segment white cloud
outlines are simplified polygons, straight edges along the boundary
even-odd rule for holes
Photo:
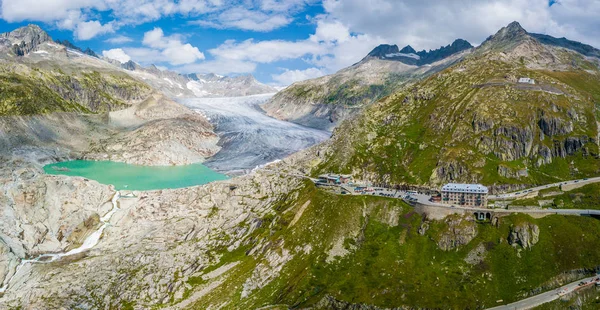
[[[515,20],[520,22],[525,29],[531,32],[540,32],[569,38],[600,45],[600,2],[585,0],[563,0],[553,6],[549,6],[548,0],[463,0],[460,4],[450,1],[421,0],[417,1],[375,0],[370,1],[354,0],[324,0],[323,3],[328,19],[341,21],[352,32],[384,38],[388,42],[403,45],[409,44],[418,49],[433,49],[450,43],[457,38],[466,39],[474,44],[478,44],[502,27]]]
[[[160,62],[167,62],[173,65],[189,64],[205,58],[204,54],[197,48],[188,43],[182,43],[180,35],[165,36],[163,30],[157,27],[152,30],[145,33],[142,43],[152,49],[150,50],[144,50],[144,58],[149,57]]]
[[[107,26],[101,27],[94,24],[83,24],[80,28],[76,25],[86,22],[90,22],[90,18],[100,12],[109,12],[112,19],[105,24],[111,24],[114,30],[126,25],[136,25],[157,20],[164,17],[179,15],[186,17],[201,17],[197,23],[204,26],[224,28],[233,28],[257,31],[267,31],[287,25],[293,20],[290,16],[312,0],[281,0],[243,1],[239,2],[222,0],[129,0],[125,1],[111,0],[1,0],[1,18],[8,22],[39,21],[56,25],[61,28],[80,32],[82,38],[90,37],[93,33],[100,34],[110,32]]]
[[[102,51],[102,55],[105,57],[116,60],[122,63],[125,63],[132,59],[131,58],[124,50],[120,48],[115,48],[117,49],[114,49]]]
[[[315,2],[314,0],[261,0],[260,6],[262,10],[268,11],[289,12],[298,10],[302,8],[307,4]]]
[[[75,36],[78,40],[88,40],[96,36],[102,34],[115,32],[111,23],[103,25],[98,21],[94,21],[90,21],[78,23],[76,27],[74,32]]]
[[[320,69],[312,67],[304,70],[289,70],[285,69],[284,73],[272,75],[273,80],[281,85],[289,85],[295,82],[309,79],[318,78],[326,74]]]
[[[73,10],[78,11],[82,8],[94,8],[99,9],[103,7],[102,1],[86,0],[46,0],[42,1],[38,0],[3,0],[1,5],[2,11],[2,18],[8,22],[16,22],[26,20],[32,20],[46,22],[50,22],[60,20],[68,17]]]
[[[131,42],[133,41],[133,39],[129,37],[123,35],[119,35],[105,40],[104,42],[114,44],[121,44]]]
[[[236,28],[245,30],[262,31],[269,31],[289,24],[292,20],[292,19],[283,14],[268,14],[261,11],[249,10],[242,7],[235,7],[220,13],[213,23],[223,28]]]
[[[357,62],[362,58],[376,45],[384,42],[382,38],[365,35],[351,35],[347,28],[337,21],[319,21],[317,25],[317,31],[306,40],[292,41],[277,40],[255,41],[250,39],[240,42],[230,40],[215,48],[208,51],[217,58],[262,63],[272,63],[278,61],[303,58],[308,62],[319,67],[323,72],[331,73]]]
[[[275,61],[293,59],[299,58],[309,54],[320,54],[326,51],[323,45],[307,40],[294,42],[290,41],[277,40],[263,41],[256,42],[250,38],[249,40],[238,42],[231,40],[227,41],[221,45],[214,49],[208,51],[216,57],[225,59],[250,61],[262,63],[270,63]]]
[[[253,62],[245,61],[231,60],[219,59],[214,60],[206,61],[199,63],[193,64],[175,68],[176,71],[184,73],[214,73],[223,75],[245,73],[250,73],[256,71],[257,64]]]
[[[328,42],[332,42],[336,41],[340,43],[350,40],[350,33],[348,28],[339,21],[335,21],[331,22],[322,19],[317,21],[317,28],[315,34],[310,36],[310,40],[317,42],[323,41]]]

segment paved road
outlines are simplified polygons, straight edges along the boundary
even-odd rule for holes
[[[532,210],[526,209],[496,209],[469,207],[460,206],[456,207],[449,205],[430,201],[430,196],[422,194],[409,193],[405,191],[378,187],[371,187],[374,191],[368,191],[355,192],[355,185],[342,184],[340,185],[325,185],[339,187],[344,190],[347,194],[356,195],[382,196],[392,198],[403,199],[406,201],[419,203],[423,205],[444,208],[453,210],[482,211],[498,213],[552,214],[565,215],[595,215],[600,216],[600,210],[582,209],[536,209]],[[502,195],[518,195],[513,197],[525,195],[530,192],[537,191],[543,189],[557,186],[561,184],[574,184],[578,183],[587,184],[600,182],[600,177],[596,177],[585,180],[574,180],[540,186],[529,189],[526,194],[522,191],[518,194],[514,193],[504,194]],[[290,176],[307,179],[317,183],[318,180],[305,175],[297,174],[283,173],[275,170],[265,169],[263,170]]]
[[[545,189],[553,187],[557,187],[561,185],[584,184],[589,184],[596,183],[600,182],[600,176],[591,178],[575,180],[559,182],[545,185],[539,186],[510,193],[495,195],[489,195],[488,198],[491,199],[511,199],[524,196],[532,192],[536,192]]]
[[[557,299],[566,294],[574,292],[583,287],[596,284],[595,279],[598,279],[598,276],[591,277],[576,281],[568,284],[556,289],[533,296],[510,304],[490,308],[487,310],[499,310],[530,309],[545,303],[553,301]],[[589,284],[583,286],[579,286],[579,283],[583,281]]]

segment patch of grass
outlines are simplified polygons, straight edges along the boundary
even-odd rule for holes
[[[241,262],[231,273],[226,283],[212,292],[196,306],[201,308],[228,300],[227,308],[253,308],[275,304],[284,304],[293,307],[307,307],[313,305],[326,295],[349,302],[387,307],[409,306],[409,307],[462,309],[494,306],[499,298],[509,302],[520,299],[536,288],[546,285],[547,281],[565,271],[582,268],[593,268],[600,263],[600,249],[588,245],[600,242],[600,221],[584,217],[550,216],[537,220],[521,213],[501,218],[499,228],[485,223],[476,224],[478,233],[470,243],[448,252],[439,249],[436,242],[447,229],[446,222],[432,221],[429,229],[423,236],[417,232],[424,219],[410,207],[399,200],[367,196],[338,196],[317,190],[311,183],[305,183],[294,202],[286,201],[293,210],[311,200],[299,221],[292,227],[288,226],[294,212],[283,214],[278,212],[265,218],[267,223],[250,238],[262,239],[261,244],[280,244],[293,253],[293,257],[267,285],[253,291],[251,297],[240,298],[243,285],[263,258],[247,256],[240,251],[234,259]],[[537,224],[540,229],[539,242],[531,249],[518,251],[506,242],[512,226],[526,223]],[[468,253],[480,244],[484,244],[487,251],[482,262],[473,266],[464,262]],[[329,250],[339,241],[347,253],[328,262]],[[231,260],[223,256],[219,266]],[[310,244],[310,251],[299,250]],[[270,251],[279,251],[277,245]]]

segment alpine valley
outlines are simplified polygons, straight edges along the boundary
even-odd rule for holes
[[[247,75],[229,77],[212,74],[184,74],[101,57],[66,41],[55,41],[39,27],[31,24],[0,36],[0,309],[484,309],[520,302],[515,308],[596,309],[600,292],[589,280],[600,267],[600,183],[595,182],[600,173],[600,49],[574,41],[528,32],[514,21],[476,47],[461,38],[438,50],[423,51],[392,45],[378,45],[358,63],[330,75],[293,84],[280,91]],[[180,166],[200,163],[230,176],[226,179],[192,187],[146,191],[124,190],[86,178],[44,173],[44,165],[76,159],[108,161],[147,166]],[[445,183],[481,183],[489,188],[489,210],[435,205],[407,196],[397,197],[399,190],[420,197],[437,192]],[[353,186],[323,185],[319,178],[331,172],[368,184],[373,192],[363,195]],[[576,292],[561,294],[565,284],[580,285]]]

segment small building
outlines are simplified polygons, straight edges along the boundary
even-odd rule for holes
[[[521,77],[520,79],[519,77],[518,83],[531,84],[535,84],[535,80],[527,77]]]
[[[320,183],[333,184],[347,184],[352,181],[352,176],[350,175],[327,174],[323,174],[318,177],[318,182]]]
[[[352,176],[347,174],[342,174],[338,177],[340,177],[340,182],[343,184],[347,184],[352,182]]]
[[[487,205],[488,188],[480,184],[464,184],[450,183],[443,186],[441,191],[442,193],[442,203],[453,205],[475,207],[486,207]]]

